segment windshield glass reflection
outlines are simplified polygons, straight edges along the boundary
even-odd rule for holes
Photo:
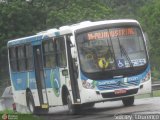
[[[141,31],[138,27],[120,27],[118,28],[114,28],[99,30],[94,31],[90,31],[86,33],[81,34],[77,36],[78,51],[79,53],[81,66],[83,71],[89,73],[97,72],[102,71],[116,70],[117,69],[130,68],[143,66],[147,63],[147,58],[146,54],[145,47]]]

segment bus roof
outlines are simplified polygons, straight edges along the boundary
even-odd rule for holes
[[[88,21],[84,21],[76,24],[65,26],[63,26],[58,29],[50,29],[46,31],[43,31],[39,33],[37,33],[37,35],[30,36],[28,37],[20,38],[13,40],[9,41],[7,45],[9,46],[7,47],[20,44],[30,43],[35,44],[39,41],[39,42],[43,39],[45,38],[57,36],[66,34],[70,34],[79,29],[82,29],[88,27],[99,25],[107,24],[122,23],[134,23],[139,24],[138,21],[130,19],[120,19],[118,20],[110,20],[98,21],[94,22]]]
[[[59,30],[57,29],[48,29],[50,30],[40,32],[35,35],[21,38],[16,39],[9,41],[8,41],[7,45],[8,47],[21,44],[25,44],[29,43],[36,44],[45,38],[47,38],[57,36],[59,35]]]
[[[60,32],[60,34],[64,34],[68,32],[69,33],[70,32],[71,33],[79,29],[84,29],[82,28],[90,27],[98,25],[101,25],[106,24],[104,25],[108,24],[109,26],[109,24],[120,23],[134,23],[139,24],[138,21],[131,19],[119,19],[117,20],[109,20],[99,21],[93,22],[89,21],[85,21],[75,24],[68,26],[63,26],[59,28]]]

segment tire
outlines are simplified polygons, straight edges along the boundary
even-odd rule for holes
[[[125,107],[126,106],[132,106],[134,103],[134,96],[130,96],[132,97],[123,98],[122,101]]]
[[[27,104],[28,110],[29,110],[31,114],[37,114],[37,108],[35,106],[34,100],[31,92],[28,92],[27,95]]]
[[[77,114],[78,114],[79,110],[80,112],[81,106],[79,105],[73,105],[72,102],[71,97],[68,93],[67,98],[67,103],[68,109],[68,113],[72,115]]]

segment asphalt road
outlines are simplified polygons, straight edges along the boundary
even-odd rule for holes
[[[160,118],[160,97],[151,97],[153,98],[136,99],[134,105],[129,107],[124,107],[121,101],[116,101],[100,103],[94,104],[96,105],[92,108],[89,108],[83,109],[80,111],[79,111],[78,115],[68,115],[67,110],[67,106],[60,107],[56,107],[50,108],[49,113],[50,114],[42,115],[39,116],[43,118],[46,120],[136,120],[145,119],[145,117],[149,120],[154,117],[155,120],[157,119],[159,120]],[[148,118],[148,114],[152,114],[154,116],[149,116]]]

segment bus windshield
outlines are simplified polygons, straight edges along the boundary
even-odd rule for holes
[[[146,50],[142,33],[139,27],[132,26],[126,27],[109,28],[103,29],[93,30],[89,30],[89,31],[77,34],[76,41],[77,41],[78,51],[80,59],[81,68],[84,72],[88,73],[92,73],[104,71],[122,70],[128,68],[128,69],[141,67],[146,65],[147,61],[147,57]]]

